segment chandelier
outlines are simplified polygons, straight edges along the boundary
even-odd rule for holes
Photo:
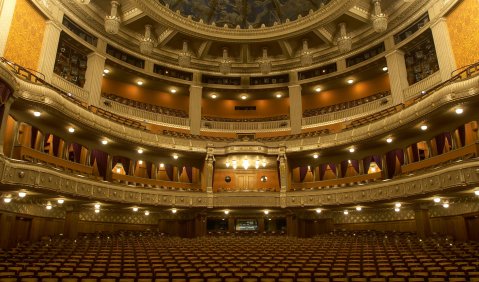
[[[350,51],[352,46],[352,41],[351,37],[347,34],[346,27],[346,23],[343,22],[339,24],[340,30],[340,35],[337,40],[338,48],[339,46],[339,51],[342,53],[346,53]]]
[[[373,0],[374,2],[374,14],[372,17],[372,22],[374,31],[380,33],[384,32],[387,28],[388,22],[388,18],[386,14],[382,13],[380,4],[380,0]]]
[[[155,44],[154,39],[151,38],[151,25],[145,25],[145,32],[144,36],[140,41],[140,52],[143,54],[148,55],[152,53],[154,45]]]
[[[189,67],[191,62],[191,55],[189,51],[188,50],[188,46],[187,41],[183,41],[183,46],[182,50],[179,55],[178,60],[179,65],[183,67]]]
[[[271,70],[272,66],[271,59],[268,58],[267,52],[267,48],[263,48],[263,55],[261,59],[260,60],[260,65],[261,73],[263,74],[267,74],[272,71]]]
[[[219,68],[221,73],[223,74],[227,74],[230,73],[231,69],[231,61],[228,56],[228,52],[227,48],[223,48],[223,56],[220,62]]]
[[[306,67],[312,65],[313,57],[312,58],[312,53],[308,48],[308,42],[305,38],[305,40],[303,40],[303,48],[300,54],[300,59],[301,65],[302,67]]]
[[[119,3],[116,1],[111,1],[111,11],[110,15],[107,15],[105,19],[105,31],[110,34],[116,34],[118,33],[121,21],[120,17],[118,16],[117,15]]]

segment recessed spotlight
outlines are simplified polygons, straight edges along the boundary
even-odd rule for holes
[[[144,152],[143,149],[139,149],[137,150],[138,154],[142,154]]]
[[[384,71],[388,71],[388,67],[386,66],[381,69]]]
[[[269,214],[269,210],[264,210],[264,214],[267,215]]]
[[[443,202],[443,207],[445,208],[449,208],[449,203],[445,202],[444,204]]]
[[[5,203],[9,203],[13,200],[12,199],[11,197],[8,197],[4,198],[4,200]]]
[[[216,99],[217,97],[217,95],[216,94],[212,94],[211,97],[212,99]]]
[[[347,81],[348,84],[353,84],[354,82],[354,80],[352,79],[350,79],[348,80]]]
[[[173,158],[176,160],[180,157],[176,154],[173,154]]]
[[[100,209],[101,205],[97,203],[97,204],[94,205],[95,210],[96,209]]]
[[[46,206],[47,211],[48,210],[51,210],[52,209],[52,205],[49,201]]]
[[[37,111],[34,111],[33,114],[35,117],[40,117],[41,116],[41,112]]]
[[[103,74],[106,74],[110,73],[110,70],[106,68],[105,68],[103,72],[105,73]]]
[[[23,192],[19,192],[18,195],[21,199],[22,198],[26,197],[27,193],[22,191]]]
[[[319,156],[316,152],[314,155],[313,153],[313,158],[316,159],[320,158],[319,157]]]
[[[355,148],[349,148],[349,152],[352,153],[356,152],[355,151]]]
[[[475,190],[477,191],[474,191],[474,194],[477,196],[479,196],[479,190]]]
[[[316,87],[315,89],[315,93],[316,91],[317,93],[321,92],[322,89],[320,87]]]
[[[228,215],[230,211],[229,210],[225,210],[224,213],[226,215]]]
[[[428,129],[428,126],[426,125],[421,125],[420,129],[424,131]]]
[[[68,132],[73,133],[75,132],[75,129],[73,127],[69,127],[68,130]]]
[[[317,214],[319,214],[323,211],[319,208],[317,208],[316,211]]]
[[[246,100],[247,98],[247,96],[245,95],[241,95],[241,99],[243,100]]]
[[[174,94],[178,91],[176,89],[172,89],[169,91],[173,94]]]
[[[147,209],[144,213],[145,216],[148,216],[150,213]]]
[[[137,85],[141,86],[145,83],[143,81],[139,80],[135,83],[137,83]]]
[[[394,212],[399,212],[400,210],[399,206],[398,208],[397,206],[394,210],[396,211]]]
[[[57,203],[61,205],[62,204],[64,203],[64,199],[59,199],[58,198]]]
[[[276,98],[281,98],[282,96],[282,94],[278,93],[277,95],[276,93]]]
[[[392,143],[393,139],[390,137],[386,139],[387,144],[388,143]]]
[[[463,113],[464,112],[463,108],[459,108],[461,107],[455,109],[455,113],[459,115]]]
[[[349,211],[348,210],[344,210],[343,213],[344,215],[348,215],[349,213]]]
[[[361,211],[362,209],[362,207],[358,206],[356,207],[356,211]]]
[[[174,209],[171,209],[171,211],[173,214],[177,213],[177,209],[176,208],[172,208]]]
[[[132,208],[133,212],[138,212],[139,208],[138,207],[134,207]]]
[[[101,142],[103,145],[107,145],[108,144],[108,140],[102,140]]]
[[[95,209],[94,212],[96,213],[100,213],[100,209]]]
[[[436,203],[438,203],[442,200],[441,199],[440,197],[436,197],[432,200]]]
[[[401,203],[397,202],[396,204],[395,202],[395,207],[399,208],[403,205]]]

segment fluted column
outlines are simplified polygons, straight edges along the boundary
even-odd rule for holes
[[[444,81],[448,80],[451,76],[452,72],[457,69],[452,47],[447,26],[446,19],[444,18],[439,18],[431,27],[433,37],[439,66],[439,70],[441,75],[441,80]]]
[[[290,111],[291,133],[292,134],[300,134],[301,132],[302,118],[302,107],[301,90],[301,86],[299,85],[290,85],[289,88]]]
[[[404,99],[403,90],[408,87],[407,74],[404,56],[403,52],[399,50],[395,50],[390,53],[386,55],[386,58],[389,75],[393,105],[404,103]]]
[[[45,76],[45,81],[50,82],[52,77],[59,41],[61,31],[61,27],[56,23],[52,21],[47,21],[46,24],[44,36],[38,65],[38,71]]]
[[[84,87],[89,93],[89,97],[88,101],[90,105],[97,106],[97,108],[100,104],[101,92],[101,87],[103,76],[103,72],[105,67],[105,63],[106,57],[103,55],[95,52],[88,55],[87,68],[85,76],[86,81]]]
[[[191,134],[198,135],[200,134],[201,122],[201,109],[202,89],[203,87],[195,85],[191,85],[190,87],[189,94],[189,110],[190,130]]]
[[[9,33],[13,17],[16,4],[16,0],[3,0],[0,4],[0,57],[4,56],[5,49]]]

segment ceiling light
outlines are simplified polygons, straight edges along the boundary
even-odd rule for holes
[[[230,211],[229,210],[225,210],[224,213],[226,215],[228,215]]]
[[[386,139],[387,144],[388,143],[392,143],[393,139],[389,137],[389,138]]]
[[[444,204],[443,202],[443,207],[445,208],[449,208],[449,203],[445,202]]]
[[[94,211],[95,213],[99,213],[100,211],[100,209],[95,209]]]
[[[73,133],[75,132],[75,129],[73,127],[69,127],[68,130],[68,132]]]
[[[177,213],[177,209],[176,208],[172,208],[174,209],[171,209],[171,211],[173,214]]]
[[[354,80],[352,79],[350,79],[348,80],[347,81],[348,84],[353,84],[354,82]]]
[[[362,209],[362,207],[358,206],[356,207],[356,211],[361,211]]]
[[[267,215],[269,214],[269,210],[264,210],[264,214]]]
[[[477,196],[479,196],[479,190],[475,190],[477,191],[474,191],[474,194]]]
[[[246,100],[247,98],[247,96],[245,95],[241,95],[241,99],[243,100]]]
[[[33,114],[35,117],[40,117],[41,116],[41,112],[37,111],[34,111]]]
[[[64,199],[59,199],[58,198],[57,203],[61,205],[62,204],[64,203]]]
[[[97,203],[97,204],[94,205],[95,210],[96,209],[100,209],[101,205]]]
[[[51,210],[52,209],[52,205],[49,201],[46,206],[47,211],[48,210]]]
[[[132,208],[133,212],[138,212],[139,208],[138,207],[134,207]]]
[[[143,81],[139,80],[137,81],[137,85],[142,86],[143,85]]]
[[[461,107],[455,109],[455,113],[459,115],[463,113],[464,112],[463,108],[459,108]]]
[[[19,192],[18,195],[21,199],[22,198],[26,197],[27,193],[22,191],[23,192]]]
[[[350,153],[354,153],[355,152],[355,148],[350,148],[349,151]]]
[[[110,73],[110,70],[106,68],[105,68],[103,72],[106,74]]]
[[[144,212],[145,216],[147,216],[151,213],[147,210]]]
[[[399,212],[400,210],[399,206],[398,208],[397,206],[394,210],[396,211],[394,212]]]
[[[396,204],[395,202],[395,207],[399,208],[403,205],[401,203],[397,202]]]
[[[441,199],[440,197],[436,197],[432,200],[436,203],[438,203],[442,200]]]
[[[103,145],[107,145],[108,144],[108,140],[102,140],[101,142]]]
[[[282,94],[278,94],[280,93],[276,94],[276,98],[281,98],[282,96]]]
[[[323,211],[319,208],[317,208],[316,211],[317,214],[319,214]]]
[[[142,154],[144,152],[143,149],[139,149],[137,150],[138,154]]]
[[[174,94],[178,91],[176,89],[172,89],[169,91],[173,94]]]
[[[349,211],[347,210],[345,210],[343,211],[344,215],[348,215],[349,213]]]
[[[316,87],[315,90],[317,93],[321,92],[322,89],[320,87]]]
[[[217,97],[217,95],[216,94],[212,94],[211,97],[212,99],[216,99]]]
[[[386,66],[381,69],[384,71],[388,71],[388,67]]]
[[[428,129],[428,126],[426,125],[421,125],[420,129],[424,131]]]
[[[316,152],[314,155],[313,153],[313,158],[316,159],[320,158],[319,157],[319,156]]]
[[[176,154],[173,154],[173,158],[176,160],[180,157]]]
[[[13,200],[12,199],[11,197],[8,197],[4,198],[4,200],[5,203],[9,203]]]

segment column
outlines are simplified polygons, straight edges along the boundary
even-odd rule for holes
[[[367,170],[365,173],[364,168],[364,163],[362,159],[358,160],[359,171],[358,172],[359,175],[366,174],[367,174]]]
[[[189,94],[189,109],[190,129],[190,133],[195,135],[199,135],[200,134],[201,122],[201,109],[202,89],[203,87],[195,85],[191,85],[190,87]]]
[[[409,156],[409,152],[410,146],[407,147],[403,149],[404,159],[404,164],[402,165],[406,165],[410,163]]]
[[[382,155],[381,156],[382,170],[381,174],[383,179],[384,179],[393,178],[391,177],[393,176],[389,177],[388,172],[388,168],[386,154]]]
[[[113,162],[113,156],[109,154],[108,153],[106,169],[105,180],[110,181],[112,180],[112,176]]]
[[[206,188],[207,196],[208,198],[208,202],[207,206],[210,208],[214,207],[213,206],[213,186],[212,188],[213,180],[214,156],[212,154],[208,154],[206,158],[205,172]]]
[[[77,237],[78,233],[78,224],[80,216],[80,212],[70,207],[68,207],[66,212],[65,219],[64,230],[64,234],[66,238],[73,239]]]
[[[288,187],[289,181],[288,177],[289,171],[286,156],[285,154],[282,154],[278,156],[279,164],[279,174],[280,180],[279,178],[280,186],[280,203],[281,207],[285,208],[287,204],[286,201],[286,195]]]
[[[301,86],[299,85],[290,85],[289,88],[290,111],[291,133],[292,134],[300,134],[301,132],[302,118],[302,107],[301,90]]]
[[[429,218],[429,214],[428,209],[424,209],[420,208],[415,210],[415,216],[416,228],[417,236],[421,238],[426,238],[432,235],[431,228]]]
[[[1,4],[0,5],[0,57],[3,57],[5,52],[6,45],[10,29],[14,13],[14,11],[16,4],[16,0],[3,0]]]
[[[445,18],[441,18],[431,25],[431,28],[435,46],[437,59],[438,59],[439,69],[442,81],[446,81],[450,78],[453,71],[457,69],[452,47],[447,26],[446,20]]]
[[[10,108],[14,100],[13,97],[9,97],[3,106],[1,107],[0,111],[1,117],[0,115],[1,120],[0,127],[0,154],[4,154],[4,143],[6,127],[10,111]],[[16,134],[16,131],[14,131],[14,134]]]
[[[404,103],[404,99],[403,90],[409,86],[407,79],[407,75],[405,61],[403,52],[399,50],[395,50],[385,56],[387,64],[388,70],[391,89],[391,93],[393,105],[396,105]]]
[[[336,63],[337,67],[337,71],[339,72],[345,70],[347,67],[346,63],[346,59],[344,58],[340,58]]]
[[[38,71],[45,76],[45,81],[50,83],[52,78],[55,62],[59,41],[61,31],[61,27],[56,23],[52,21],[47,21],[46,24],[44,36],[38,66]]]
[[[100,106],[101,94],[101,87],[103,76],[103,72],[105,67],[105,63],[106,57],[103,55],[95,52],[88,55],[87,66],[85,77],[86,81],[84,87],[89,93],[88,104],[98,107]]]

